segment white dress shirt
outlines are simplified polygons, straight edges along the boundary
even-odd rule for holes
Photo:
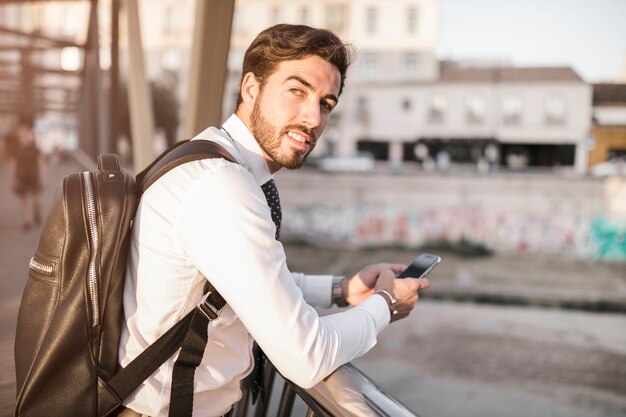
[[[125,322],[119,351],[121,366],[126,365],[200,302],[205,281],[210,281],[228,303],[218,318],[209,324],[208,341],[202,361],[195,373],[193,416],[221,416],[241,397],[240,380],[251,372],[253,365],[251,350],[254,338],[280,373],[304,389],[313,386],[340,366],[362,355],[375,345],[377,334],[389,324],[389,309],[381,296],[368,297],[361,305],[321,318],[312,306],[327,307],[331,304],[331,276],[310,276],[289,272],[282,244],[275,240],[275,227],[261,185],[271,179],[271,174],[258,144],[242,121],[233,114],[220,129],[211,126],[193,139],[209,139],[223,146],[240,164],[234,164],[221,159],[207,159],[184,164],[167,173],[148,189],[141,199],[134,223],[124,291]],[[175,353],[124,402],[129,409],[150,416],[168,416],[172,369],[176,358]]]

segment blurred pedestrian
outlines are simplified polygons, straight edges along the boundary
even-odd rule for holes
[[[22,223],[23,230],[26,231],[31,228],[32,223],[39,225],[41,222],[41,207],[40,194],[44,185],[44,164],[42,154],[36,144],[35,139],[32,116],[28,115],[21,116],[16,130],[17,144],[12,152],[11,161],[13,166],[12,175],[13,190],[20,200],[21,205]]]
[[[15,131],[9,131],[3,139],[3,147],[0,160],[4,161],[6,160],[8,165],[10,164],[15,154],[16,149],[18,145],[18,140],[17,135]]]

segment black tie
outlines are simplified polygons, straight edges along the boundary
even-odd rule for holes
[[[263,391],[266,357],[261,348],[255,343],[253,349],[253,354],[255,362],[255,366],[252,372],[251,378],[252,378],[251,390],[253,403],[255,402],[259,394]],[[272,179],[261,186],[266,198],[269,207],[271,211],[271,216],[276,228],[275,238],[278,240],[279,236],[282,217],[282,212],[280,204],[280,200],[277,188],[273,179]]]
[[[273,179],[272,179],[267,182],[261,186],[266,198],[269,207],[271,211],[271,216],[276,228],[276,232],[275,237],[278,241],[279,236],[280,228],[282,217],[282,213],[280,204],[280,200],[277,188]]]

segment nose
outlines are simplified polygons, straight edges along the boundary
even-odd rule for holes
[[[301,117],[302,123],[306,126],[311,129],[315,129],[320,125],[322,116],[319,101],[315,99],[306,100],[306,101],[303,105]]]

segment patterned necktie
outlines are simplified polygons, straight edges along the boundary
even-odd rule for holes
[[[274,223],[276,227],[276,233],[275,237],[278,241],[282,217],[282,213],[280,204],[280,200],[277,188],[273,179],[272,179],[267,182],[261,186],[266,198],[269,207],[271,211],[271,216]]]
[[[263,389],[266,363],[266,356],[260,347],[255,343],[253,347],[253,354],[255,362],[255,365],[251,375],[252,380],[251,387],[251,391],[253,403],[255,403],[258,395],[264,391]],[[271,216],[276,228],[275,238],[278,240],[280,231],[280,227],[282,219],[282,212],[280,204],[280,200],[277,188],[273,179],[272,179],[261,186],[266,198],[269,207],[271,211]]]

